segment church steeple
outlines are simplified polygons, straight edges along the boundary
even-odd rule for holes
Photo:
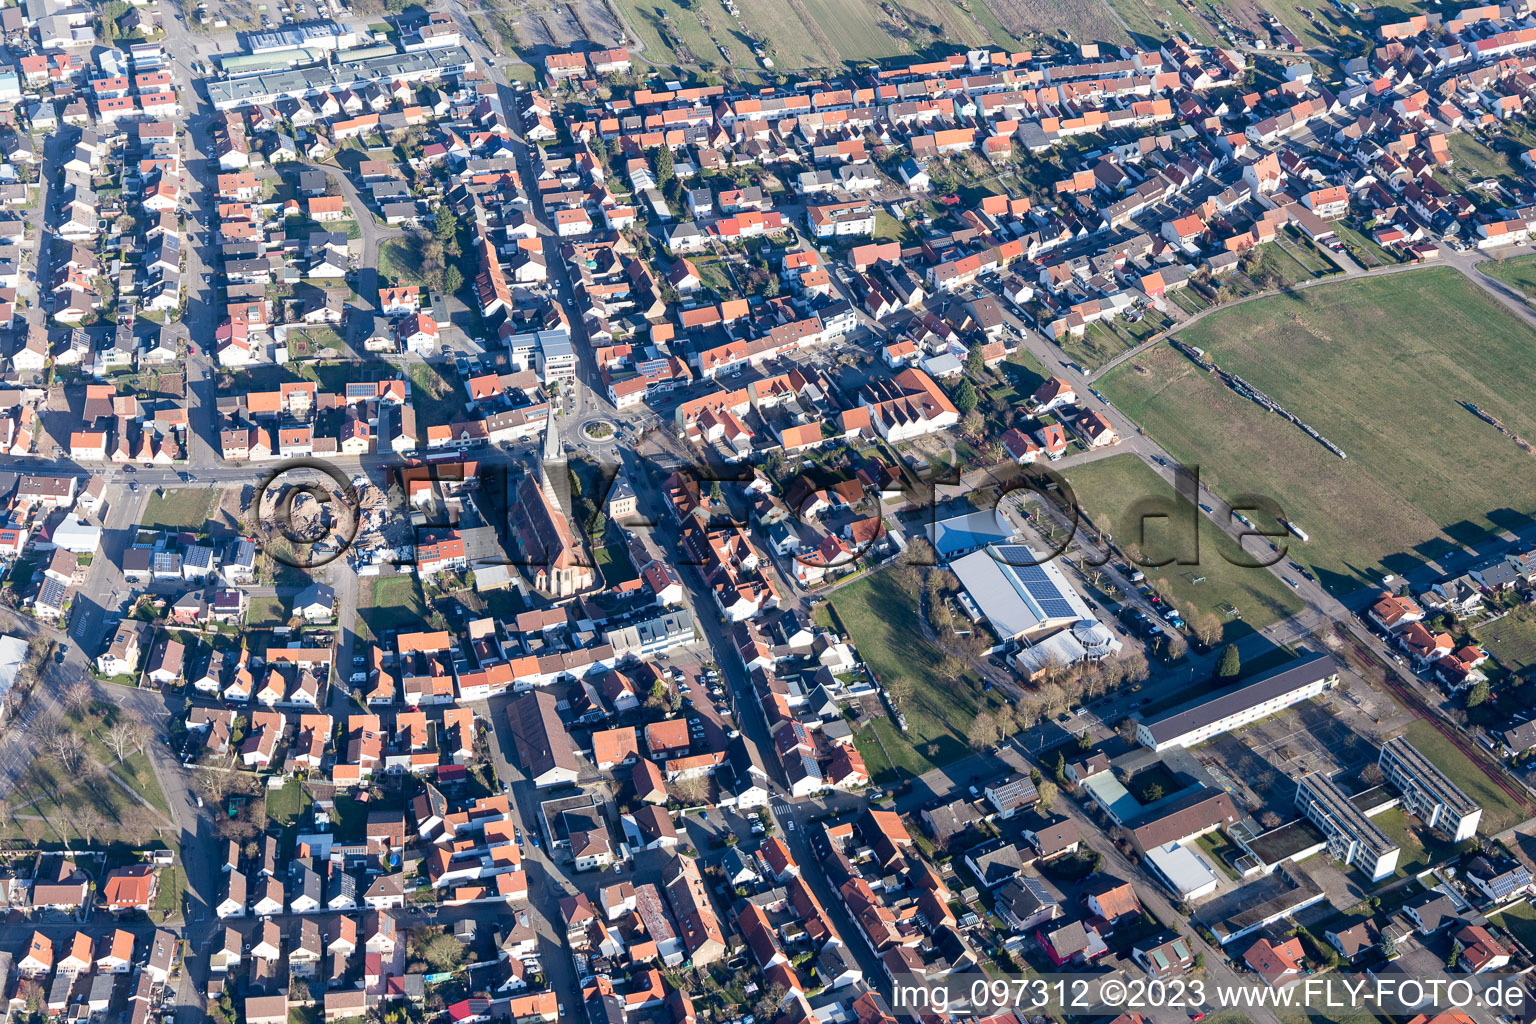
[[[570,483],[567,459],[559,439],[554,417],[551,413],[548,418],[541,457],[541,488],[551,504],[562,513],[569,516],[571,505]]]

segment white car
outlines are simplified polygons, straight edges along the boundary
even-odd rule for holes
[[[357,683],[365,681],[367,677],[365,672],[355,672],[350,677],[350,681],[353,683]]]

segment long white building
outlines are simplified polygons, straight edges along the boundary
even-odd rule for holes
[[[1143,745],[1159,751],[1175,747],[1191,747],[1224,733],[1267,717],[1301,701],[1319,695],[1339,678],[1337,665],[1327,654],[1306,654],[1283,666],[1259,676],[1235,689],[1220,693],[1138,725],[1138,739]]]

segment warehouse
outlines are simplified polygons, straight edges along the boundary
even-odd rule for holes
[[[1338,680],[1337,664],[1327,654],[1309,653],[1229,690],[1139,724],[1138,739],[1145,746],[1159,752],[1174,747],[1191,747],[1217,736],[1274,714],[1301,701],[1317,696]]]

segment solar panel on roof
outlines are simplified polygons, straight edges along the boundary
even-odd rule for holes
[[[1030,594],[1039,604],[1045,616],[1050,619],[1071,617],[1075,614],[1070,603],[1062,594],[1056,584],[1041,565],[1015,565],[1013,570],[1028,589]]]

